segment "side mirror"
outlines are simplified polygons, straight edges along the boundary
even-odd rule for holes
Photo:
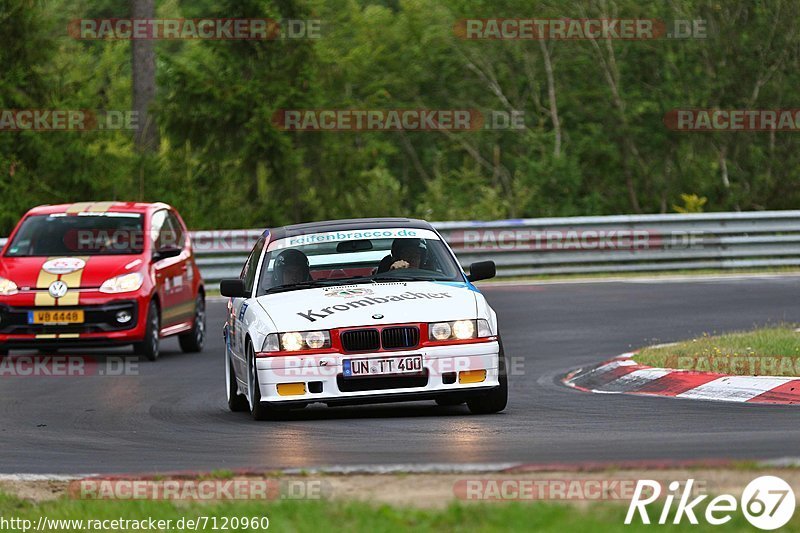
[[[237,278],[233,279],[224,279],[220,281],[220,293],[224,296],[234,298],[248,298],[250,295],[246,288],[244,280]]]
[[[496,274],[496,266],[494,261],[484,261],[480,262],[472,263],[469,268],[470,273],[466,278],[471,282],[493,278]]]
[[[156,262],[166,259],[178,256],[182,253],[182,249],[178,248],[166,248],[162,249],[153,251],[153,261]]]

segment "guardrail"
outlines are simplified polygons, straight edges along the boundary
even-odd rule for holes
[[[776,267],[800,267],[800,211],[762,211],[758,212],[640,215],[524,219],[480,222],[439,222],[433,224],[453,248],[465,269],[472,262],[491,259],[497,263],[499,277],[556,274]],[[263,230],[247,230],[191,231],[199,267],[209,286],[217,285],[220,279],[238,276],[249,251]]]

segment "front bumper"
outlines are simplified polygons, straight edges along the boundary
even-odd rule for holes
[[[89,299],[82,296],[80,304],[75,306],[45,307],[30,305],[23,303],[0,303],[0,348],[35,348],[76,346],[82,347],[124,345],[143,340],[145,332],[145,321],[141,318],[146,316],[148,298],[134,294],[119,298],[111,298],[106,295]],[[44,309],[73,310],[84,310],[84,324],[28,324],[28,312],[46,310]],[[122,325],[116,321],[116,314],[121,311],[127,311],[133,318]]]
[[[487,392],[499,385],[499,345],[497,341],[365,354],[336,354],[266,357],[257,358],[256,363],[262,402],[289,406],[318,402],[334,405],[428,399],[443,396],[466,397]],[[422,354],[424,367],[422,373],[379,377],[358,377],[344,378],[343,373],[343,359],[381,359]],[[485,379],[478,381],[461,382],[462,373],[468,371],[485,371]],[[295,386],[292,394],[286,394],[287,387],[281,387],[283,394],[279,392],[279,385],[303,383],[302,394],[299,386]]]

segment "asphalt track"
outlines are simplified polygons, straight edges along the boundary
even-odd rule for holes
[[[800,322],[800,277],[670,282],[641,281],[482,287],[499,315],[506,352],[512,359],[509,408],[501,415],[471,416],[465,407],[440,407],[425,402],[344,408],[310,407],[286,421],[256,423],[246,414],[228,412],[224,399],[221,327],[225,305],[221,300],[209,303],[211,340],[203,354],[181,354],[174,340],[167,341],[160,361],[137,363],[135,376],[0,377],[0,473],[95,473],[413,463],[445,463],[552,462],[728,458],[768,459],[800,456],[800,407],[743,405],[662,398],[588,394],[564,388],[556,379],[565,371],[651,343],[678,340],[707,331],[718,332],[783,321]],[[99,359],[129,351],[86,351]]]

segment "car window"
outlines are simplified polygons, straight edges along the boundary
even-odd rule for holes
[[[151,238],[153,241],[153,249],[157,251],[184,247],[184,236],[182,228],[174,215],[166,210],[161,210],[154,213],[151,222]]]
[[[154,250],[158,250],[162,249],[160,246],[160,237],[166,223],[167,217],[167,210],[161,210],[154,213],[151,219],[150,236]]]
[[[181,249],[185,247],[185,235],[181,224],[174,212],[169,212],[167,218],[167,222],[170,226],[170,231],[172,232],[169,236],[172,243],[172,247],[180,248]]]
[[[257,272],[258,262],[264,247],[265,239],[261,238],[256,243],[242,270],[241,277],[245,282],[245,286],[248,291],[252,291],[254,285]]]
[[[10,244],[6,255],[12,257],[37,256],[138,254],[144,250],[143,216],[135,213],[108,213],[35,215],[26,218]]]
[[[351,232],[336,232],[293,236],[271,242],[264,257],[257,294],[264,294],[272,288],[311,283],[328,283],[389,278],[437,281],[464,281],[463,273],[446,246],[435,232],[424,230],[413,231],[398,229],[368,229]]]

